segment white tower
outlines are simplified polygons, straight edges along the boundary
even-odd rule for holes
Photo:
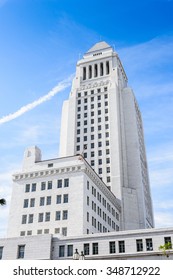
[[[122,230],[154,227],[152,204],[149,182],[144,140],[141,116],[138,105],[132,90],[127,85],[127,77],[120,60],[117,54],[110,45],[105,42],[99,42],[92,47],[77,64],[76,73],[69,98],[63,105],[61,126],[60,147],[60,157],[82,154],[91,166],[116,196],[121,200],[122,206]]]

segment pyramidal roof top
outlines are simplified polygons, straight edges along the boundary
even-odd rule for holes
[[[98,51],[109,48],[111,48],[111,46],[104,41],[103,41],[96,43],[93,47],[88,50],[87,53]]]

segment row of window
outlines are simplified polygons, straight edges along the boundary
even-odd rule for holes
[[[67,203],[69,202],[69,196],[68,194],[65,194],[61,195],[57,195],[56,198],[56,204]],[[51,205],[52,203],[52,197],[50,196],[46,196],[48,197],[40,197],[39,206]],[[35,198],[30,198],[32,199],[24,199],[23,208],[34,207],[35,207]]]
[[[88,92],[89,91],[84,91],[84,93],[78,92],[77,97],[79,97],[79,98],[83,96],[86,96],[91,94],[91,95],[99,93],[101,93],[101,88],[98,88],[95,90],[92,89],[92,90]],[[103,92],[107,92],[108,88],[106,87],[104,87],[103,90]],[[103,95],[106,97],[104,98],[108,98],[108,95],[107,94]],[[102,98],[97,99],[99,100]]]
[[[60,232],[63,236],[67,236],[67,227],[62,227],[62,229],[58,228],[55,228],[54,231],[55,234],[60,234]],[[44,234],[48,234],[50,233],[50,229],[38,229],[37,232],[38,235]],[[20,232],[20,236],[24,236],[28,235],[26,236],[32,235],[32,230],[27,230],[29,231],[22,231]]]
[[[63,179],[58,179],[57,182],[57,188],[68,187],[69,187],[69,179],[67,178]],[[26,193],[31,192],[35,192],[37,188],[37,184],[35,183],[31,183],[33,184],[26,184],[25,187],[25,191]],[[48,189],[46,190],[48,190],[52,189],[53,185],[53,182],[51,181],[47,181],[49,182],[41,182],[41,191]]]
[[[109,61],[106,61],[104,64],[103,62],[96,64],[86,66],[88,67],[83,67],[83,80],[95,78],[99,76],[109,75],[110,71]]]
[[[58,220],[67,220],[68,218],[68,210],[64,210],[62,211],[56,211],[55,214],[55,218],[56,222]],[[51,212],[46,212],[44,213],[39,213],[38,216],[38,222],[49,222],[51,218]],[[34,219],[34,214],[27,214],[29,215],[24,214],[23,216],[22,214],[22,222],[20,223],[24,224],[28,224],[26,223],[30,224],[33,223]]]
[[[91,243],[93,244],[87,243],[83,244],[83,251],[85,256],[91,255],[98,255],[99,253],[99,243],[97,242]],[[116,241],[110,241],[109,244],[109,254],[115,254],[116,252],[121,253],[125,253],[125,241],[123,240],[117,241],[118,243],[118,251],[116,251]],[[25,252],[25,245],[18,245],[17,256],[18,259],[23,258],[24,258]],[[153,243],[152,238],[147,238],[149,239],[145,239],[146,251],[152,251],[153,249]],[[74,252],[73,248],[73,244],[69,244],[68,246],[67,244],[67,257],[72,257]],[[59,257],[65,257],[66,247],[66,245],[60,245],[59,248]],[[143,243],[143,240],[141,239],[137,239],[136,242],[136,252],[143,251],[143,244],[141,247],[141,240]],[[170,249],[172,249],[171,237],[164,237],[165,244],[170,244]],[[0,249],[0,259],[2,259],[3,253],[3,246],[1,246]]]

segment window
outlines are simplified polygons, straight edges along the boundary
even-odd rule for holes
[[[46,182],[41,182],[41,190],[45,190],[46,188]]]
[[[25,245],[19,245],[18,248],[18,259],[24,258],[25,249]]]
[[[48,164],[48,168],[53,167],[53,163],[49,163],[51,164]]]
[[[98,139],[101,139],[102,138],[102,134],[100,132],[98,135]]]
[[[98,243],[93,243],[92,246],[92,251],[93,255],[99,254],[98,253]]]
[[[105,109],[105,114],[108,113],[108,108]]]
[[[33,214],[29,214],[28,224],[29,223],[33,223],[33,219],[34,215]]]
[[[106,149],[106,154],[110,154],[110,150],[108,149]]]
[[[78,152],[80,150],[80,146],[77,146],[76,149]]]
[[[25,236],[25,231],[21,231],[20,234],[20,236]]]
[[[94,166],[95,163],[94,160],[91,160],[91,166]]]
[[[69,179],[64,179],[64,187],[69,187]]]
[[[2,259],[3,253],[3,247],[1,245],[0,250],[0,259]]]
[[[63,215],[62,219],[65,220],[69,219],[68,218],[68,211],[67,210],[63,210]]]
[[[87,133],[87,128],[84,128],[84,133]]]
[[[106,132],[105,134],[106,138],[109,137],[109,132]]]
[[[91,104],[91,109],[94,109],[94,104]]]
[[[98,123],[102,122],[101,121],[101,117],[98,118]]]
[[[24,199],[24,203],[23,208],[27,208],[28,206],[28,199]]]
[[[99,159],[98,162],[99,165],[103,164],[102,163],[102,159]]]
[[[80,122],[77,122],[77,127],[81,126],[80,125]]]
[[[81,111],[81,107],[77,107],[77,111],[80,112]],[[79,101],[81,101],[80,99]]]
[[[40,206],[44,206],[45,200],[45,198],[44,197],[40,197]]]
[[[84,249],[83,252],[84,250],[84,255],[89,255],[90,253],[90,245],[91,244],[88,243],[84,244]]]
[[[42,234],[42,230],[37,230],[37,234]]]
[[[107,173],[110,173],[110,167],[107,167],[106,169]]]
[[[91,124],[94,124],[94,119],[91,119]]]
[[[84,96],[87,96],[87,91],[85,91],[84,94]]]
[[[27,215],[22,215],[22,224],[26,224],[27,220]]]
[[[91,97],[91,102],[95,101],[94,100],[94,97]]]
[[[164,237],[165,246],[166,245],[166,243],[168,248],[166,249],[172,249],[171,237]]]
[[[106,158],[106,163],[109,164],[110,162],[110,158]]]
[[[94,143],[91,143],[91,148],[94,148]]]
[[[81,117],[81,115],[79,113],[77,116],[77,119],[80,119]]]
[[[27,231],[27,235],[32,235],[32,231],[30,230],[31,231]]]
[[[85,111],[84,116],[84,118],[87,118],[87,113]]]
[[[63,197],[63,203],[68,203],[68,194],[64,194]]]
[[[45,222],[51,221],[50,220],[50,212],[46,212],[45,218]]]
[[[47,196],[47,200],[46,204],[49,205],[51,205],[51,196]]]
[[[94,157],[94,151],[91,152],[91,157]]]
[[[137,241],[136,239],[136,246],[137,252],[143,251],[143,243],[142,239],[138,239]]]
[[[44,214],[43,213],[39,213],[38,220],[38,222],[43,222],[43,218]]]
[[[101,125],[99,125],[98,128],[98,130],[101,130]]]
[[[98,147],[102,147],[102,142],[98,142]]]
[[[100,76],[103,76],[103,63],[100,63]]]
[[[94,90],[91,90],[91,94],[94,94]]]
[[[125,253],[125,241],[118,241],[119,249],[119,253]]]
[[[110,177],[107,177],[107,183],[110,183],[111,180]]]
[[[65,245],[61,245],[60,247],[59,245],[59,257],[64,257],[65,255]]]
[[[107,61],[106,64],[106,74],[108,75],[110,71],[109,66],[109,61]]]
[[[57,188],[62,188],[62,179],[61,179],[57,181]]]
[[[86,67],[83,67],[83,80],[86,80]],[[79,94],[80,94],[81,97],[81,93],[80,93],[79,93],[78,92],[78,96],[79,98]]]
[[[84,110],[87,110],[87,105],[85,105],[84,108]]]
[[[32,190],[32,192],[36,191],[36,183],[33,183],[32,186],[31,192]]]
[[[99,150],[98,152],[98,156],[101,156],[102,154],[102,150]]]
[[[52,181],[48,181],[48,189],[52,189]]]
[[[25,192],[30,192],[30,184],[26,184],[25,188]]]
[[[92,77],[92,67],[93,66],[89,65],[89,79],[93,78]]]
[[[89,212],[87,212],[87,222],[89,222]]]
[[[148,251],[152,251],[153,250],[153,246],[152,239],[150,238],[148,239],[146,239],[146,250]]]
[[[49,229],[44,229],[44,234],[49,234]]]
[[[59,234],[60,232],[60,228],[55,228],[55,234]]]
[[[84,125],[87,125],[87,120],[84,120]]]
[[[88,99],[86,98],[84,98],[84,103],[87,103],[88,101]]]
[[[101,115],[101,110],[98,110],[98,115]]]
[[[63,236],[67,236],[67,227],[63,227],[62,230],[62,234]]]
[[[78,100],[78,105],[81,104],[81,100]]]
[[[108,94],[106,94],[104,96],[106,100],[108,98]]]
[[[35,207],[35,198],[31,198],[30,203],[30,207]]]
[[[60,211],[56,211],[56,215],[55,220],[60,220],[61,218],[61,212]]]
[[[87,136],[84,136],[84,141],[87,141]]]
[[[80,129],[77,129],[77,134],[80,134]]]
[[[109,129],[109,124],[105,124],[105,129]]]
[[[81,93],[79,91],[78,96],[79,97],[81,97]]]
[[[98,174],[102,174],[102,168],[99,168],[98,170]]]
[[[91,135],[91,140],[94,140],[94,135]]]
[[[109,141],[107,139],[106,144],[106,146],[109,146]]]
[[[67,256],[70,256],[68,257],[73,256],[73,245],[68,245],[67,248]]]
[[[109,253],[111,254],[116,253],[115,241],[111,241],[113,242],[109,242]]]
[[[94,66],[94,77],[97,77],[98,75],[98,67],[96,63]]]
[[[107,87],[104,87],[104,91],[106,92],[107,91]]]
[[[87,195],[87,204],[89,207],[89,197]]]
[[[57,204],[61,204],[61,195],[57,195],[57,199],[56,202]]]

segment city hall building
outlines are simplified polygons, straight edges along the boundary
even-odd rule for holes
[[[132,90],[128,85],[127,77],[117,53],[105,42],[99,42],[86,52],[81,60],[77,62],[76,71],[68,101],[64,101],[62,112],[60,138],[60,149],[59,158],[42,160],[41,151],[37,146],[27,148],[24,154],[23,166],[21,171],[13,175],[13,188],[9,218],[7,238],[0,239],[0,259],[68,259],[72,258],[76,249],[84,255],[86,259],[156,259],[165,257],[159,249],[159,245],[170,244],[167,256],[172,259],[172,250],[173,228],[161,229],[154,229],[153,211],[144,139],[144,135],[141,115],[137,101]]]

